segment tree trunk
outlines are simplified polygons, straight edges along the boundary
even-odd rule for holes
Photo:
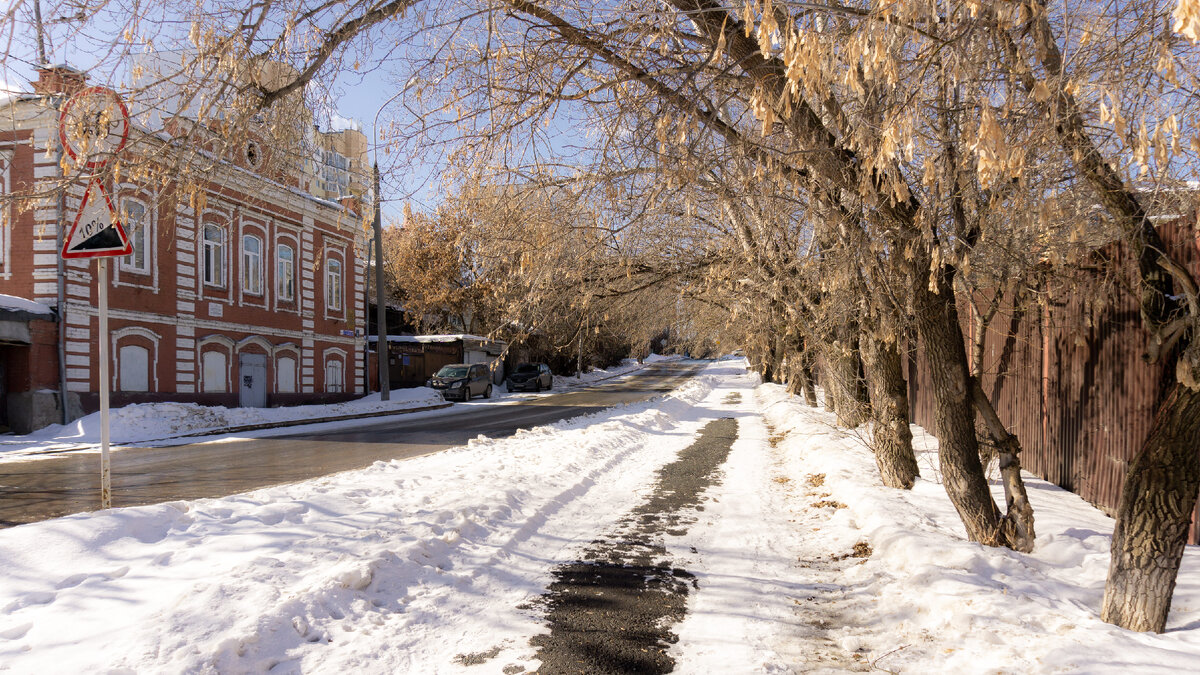
[[[1161,632],[1165,625],[1200,480],[1200,458],[1196,439],[1200,437],[1200,391],[1187,385],[1196,385],[1197,346],[1193,341],[1200,339],[1200,310],[1197,306],[1197,284],[1184,267],[1173,261],[1138,197],[1138,191],[1115,170],[1119,163],[1104,155],[1090,135],[1076,97],[1065,87],[1069,74],[1043,1],[1031,2],[1033,11],[1028,33],[1033,38],[1035,62],[1050,75],[1044,81],[1058,84],[1045,108],[1063,149],[1111,216],[1127,231],[1129,243],[1137,258],[1139,303],[1144,326],[1150,334],[1151,354],[1158,358],[1160,341],[1167,333],[1182,336],[1171,327],[1179,321],[1191,323],[1190,340],[1181,340],[1179,368],[1165,374],[1168,395],[1158,407],[1153,428],[1125,478],[1112,545],[1109,574],[1101,616],[1104,621],[1132,630]],[[1039,82],[1031,69],[1023,69],[1022,84],[1031,94]],[[1182,317],[1172,278],[1182,286],[1189,311]],[[1004,46],[1015,64],[1021,57],[1011,37]]]
[[[851,327],[843,327],[845,337],[839,339],[827,348],[825,388],[827,399],[832,399],[834,411],[841,427],[854,428],[866,421],[870,404],[860,374],[861,369],[857,331]]]
[[[895,344],[884,342],[869,334],[864,334],[861,343],[861,350],[874,423],[873,450],[882,481],[888,488],[911,489],[919,472],[912,446],[912,435],[909,427],[908,414],[907,384],[904,380],[900,353]]]
[[[1136,631],[1164,631],[1200,483],[1200,392],[1176,383],[1160,407],[1150,434],[1130,468],[1124,483],[1113,537],[1110,567],[1101,616],[1102,620]]]
[[[965,527],[969,539],[988,546],[1010,546],[1001,527],[1001,515],[990,493],[980,460],[975,425],[976,410],[971,390],[971,379],[966,357],[965,344],[951,286],[949,270],[944,269],[933,272],[937,290],[931,290],[923,274],[914,274],[913,287],[918,330],[927,358],[935,404],[935,432],[939,441],[939,459],[945,488]],[[915,271],[923,268],[919,259],[914,265]]]
[[[996,445],[1006,498],[1006,511],[1001,523],[1005,538],[1016,551],[1031,552],[1036,538],[1033,511],[1020,472],[1019,455],[1021,448],[1018,438],[1009,432],[1000,419],[977,377],[972,377],[972,389],[976,405],[991,438]]]
[[[810,352],[806,351],[800,355],[799,373],[806,404],[810,407],[817,407],[818,404],[815,389],[815,379],[812,365],[813,359]]]

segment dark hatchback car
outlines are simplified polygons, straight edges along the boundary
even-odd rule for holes
[[[516,366],[506,379],[506,386],[509,391],[530,391],[539,392],[545,389],[551,389],[553,385],[553,378],[549,366],[545,364],[521,363]]]
[[[455,399],[466,401],[478,394],[486,398],[490,398],[492,393],[491,373],[487,365],[479,364],[449,364],[439,369],[427,383],[427,386],[439,391],[445,399]]]

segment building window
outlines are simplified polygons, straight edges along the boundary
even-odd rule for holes
[[[326,362],[325,369],[325,391],[332,393],[339,393],[344,391],[343,368],[342,360],[336,359],[332,359]]]
[[[291,246],[281,244],[277,248],[277,295],[280,300],[289,301],[295,301],[295,269],[294,252]]]
[[[277,362],[276,368],[277,376],[277,393],[296,393],[296,361],[291,357],[280,357]]]
[[[118,387],[121,392],[149,392],[149,352],[145,347],[134,345],[127,345],[120,348],[118,354]]]
[[[326,269],[326,300],[328,312],[340,312],[342,309],[342,266],[341,262],[335,259],[328,259]]]
[[[225,286],[224,245],[225,247],[224,231],[220,226],[208,224],[204,226],[203,235],[203,279],[205,284],[221,287]]]
[[[251,235],[244,235],[242,239],[242,287],[247,294],[262,295],[262,243],[260,239]]]
[[[5,199],[0,199],[0,272],[9,273],[8,262],[10,258],[9,249],[11,240],[9,235],[10,221],[10,203]],[[0,152],[0,197],[6,196],[9,191],[9,176],[12,151]]]
[[[202,355],[202,381],[203,391],[207,393],[223,393],[227,391],[226,377],[227,373],[227,359],[224,353],[216,351],[208,351]]]
[[[150,225],[146,213],[146,207],[142,203],[129,199],[122,199],[120,213],[121,221],[132,246],[132,251],[129,255],[122,258],[120,265],[121,269],[141,273],[148,273],[150,266]]]

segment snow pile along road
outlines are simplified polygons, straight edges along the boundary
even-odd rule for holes
[[[922,476],[911,491],[890,490],[881,485],[872,455],[857,434],[834,428],[832,415],[802,405],[777,385],[764,385],[758,389],[761,409],[776,435],[781,473],[803,483],[807,498],[825,517],[813,519],[812,509],[797,520],[812,541],[803,547],[810,561],[841,568],[836,576],[813,580],[813,592],[833,621],[825,636],[880,670],[911,672],[995,673],[999,672],[1174,673],[1195,671],[1200,661],[1200,546],[1187,546],[1166,634],[1133,633],[1098,620],[1108,566],[1113,520],[1077,496],[1026,473],[1024,477],[1036,518],[1037,541],[1031,555],[966,542],[963,527],[939,480],[936,438],[918,426],[912,426]],[[1003,505],[1003,488],[993,475],[993,496]],[[869,558],[855,559],[866,547],[872,551]]]
[[[114,444],[168,445],[191,442],[189,436],[212,433],[236,427],[293,422],[306,420],[317,421],[338,417],[419,410],[445,403],[438,392],[426,387],[392,389],[390,401],[382,401],[378,392],[344,403],[267,408],[232,408],[173,402],[133,404],[112,409],[110,413],[110,442]],[[100,444],[100,415],[97,411],[65,425],[51,425],[27,435],[0,435],[0,460],[21,460],[65,452],[96,451]],[[560,390],[585,386],[637,370],[644,367],[631,358],[610,369],[595,369],[581,375],[555,377],[554,388]],[[497,404],[553,394],[508,394],[503,387],[496,387],[491,400],[477,399],[469,405]],[[645,360],[646,364],[680,360],[679,356],[652,355]],[[257,436],[271,435],[273,430],[256,431]],[[290,429],[282,433],[295,433]]]

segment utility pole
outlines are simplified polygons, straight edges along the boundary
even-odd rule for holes
[[[37,39],[37,45],[38,65],[41,66],[47,65],[44,34],[44,28],[41,13],[40,0],[34,0],[34,15],[36,27]]]
[[[381,400],[390,400],[389,358],[390,351],[387,339],[385,295],[384,290],[381,209],[380,176],[377,162],[373,165],[374,171],[375,205],[374,224],[376,297],[377,305],[377,357]]]

